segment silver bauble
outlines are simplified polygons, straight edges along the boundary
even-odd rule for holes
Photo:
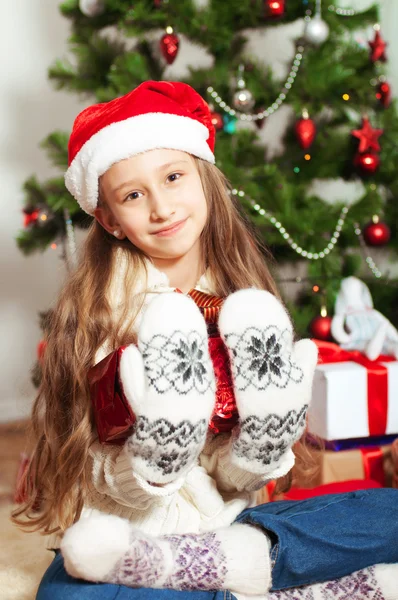
[[[242,111],[249,111],[254,105],[254,101],[252,93],[246,89],[238,89],[235,93],[233,97],[233,103],[235,108]]]
[[[329,27],[326,22],[322,19],[320,15],[316,15],[306,23],[304,34],[305,39],[310,43],[316,46],[323,44],[329,37]]]
[[[105,4],[104,0],[79,0],[79,7],[81,11],[85,16],[90,17],[94,17],[99,15],[103,13],[105,8]]]

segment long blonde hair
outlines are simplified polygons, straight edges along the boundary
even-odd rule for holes
[[[118,240],[108,233],[94,220],[89,230],[78,267],[66,283],[54,308],[48,330],[42,373],[42,379],[32,411],[31,436],[34,444],[31,461],[25,475],[29,498],[11,514],[13,522],[19,526],[30,531],[40,530],[45,534],[64,530],[79,518],[85,500],[88,484],[85,466],[88,458],[89,448],[96,436],[87,380],[87,372],[94,363],[97,350],[106,340],[111,350],[134,341],[133,325],[141,305],[131,292],[145,269],[146,256],[127,240]],[[223,297],[239,289],[255,286],[279,295],[266,263],[271,257],[244,215],[238,203],[229,192],[229,184],[218,168],[201,159],[195,158],[208,206],[208,221],[202,233],[203,259],[214,280],[216,294]],[[122,305],[116,319],[114,309],[109,300],[109,289],[118,271],[120,256],[124,257],[127,267],[123,282]],[[40,510],[34,511],[39,502]]]

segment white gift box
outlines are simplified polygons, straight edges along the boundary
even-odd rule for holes
[[[366,437],[370,436],[368,414],[368,373],[365,367],[354,362],[340,362],[317,365],[315,372],[310,407],[308,413],[308,431],[325,440],[336,440]],[[377,363],[387,368],[388,386],[388,396],[387,423],[385,432],[377,433],[382,435],[398,434],[398,361]]]

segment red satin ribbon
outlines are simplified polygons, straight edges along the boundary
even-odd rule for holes
[[[216,326],[220,310],[223,303],[224,299],[216,296],[205,293],[195,289],[191,289],[188,294],[195,302],[197,306],[201,309],[208,327],[208,331],[209,335],[208,344],[210,356],[213,364],[216,381],[216,393],[215,406],[209,426],[214,433],[229,432],[236,424],[238,420],[238,416],[235,399],[229,358],[227,349],[220,336]]]
[[[368,427],[370,436],[384,435],[386,432],[388,408],[388,369],[380,363],[395,360],[390,356],[380,355],[377,361],[371,361],[359,351],[347,351],[342,349],[335,343],[316,340],[312,340],[318,345],[319,353],[318,364],[344,362],[351,361],[364,366],[367,370]]]
[[[199,308],[203,309],[203,313],[207,324],[213,323],[217,322],[219,313],[224,300],[223,298],[207,294],[198,290],[194,289],[189,291],[189,295],[195,302]]]
[[[362,458],[364,469],[364,479],[370,479],[379,482],[384,488],[385,484],[385,473],[383,465],[384,456],[381,449],[377,447],[370,447],[366,448],[361,448]]]
[[[212,324],[217,323],[220,310],[224,300],[223,298],[205,293],[195,289],[191,289],[188,294],[194,301],[201,310],[203,314],[207,324]],[[174,290],[178,293],[183,293],[178,287]]]

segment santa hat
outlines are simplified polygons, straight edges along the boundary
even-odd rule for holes
[[[105,103],[93,105],[82,111],[75,120],[68,147],[69,154],[68,169],[65,175],[65,185],[85,212],[93,214],[98,202],[98,180],[113,164],[142,152],[158,148],[164,148],[184,151],[210,162],[215,163],[214,154],[215,132],[208,105],[198,93],[190,86],[181,82],[153,81],[146,81],[126,95]]]

